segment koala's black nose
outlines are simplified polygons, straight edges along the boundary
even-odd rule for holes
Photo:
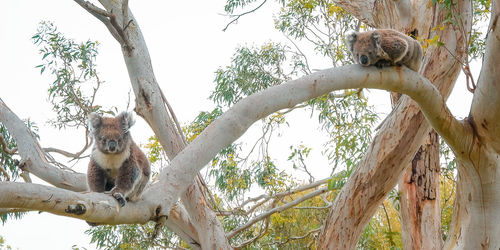
[[[360,60],[361,64],[366,65],[368,64],[368,57],[365,55],[361,55]]]
[[[110,151],[114,151],[116,148],[116,141],[114,140],[110,140],[108,144],[109,149]]]

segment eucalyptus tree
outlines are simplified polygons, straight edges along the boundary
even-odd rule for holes
[[[148,50],[139,26],[126,1],[100,1],[100,6],[81,0],[74,1],[103,23],[120,45],[135,96],[135,111],[149,124],[169,161],[143,195],[141,200],[118,209],[113,198],[104,194],[80,192],[87,190],[84,174],[71,172],[56,164],[45,152],[52,150],[42,148],[28,126],[0,99],[0,120],[3,130],[2,151],[10,155],[19,154],[22,162],[6,164],[39,177],[54,186],[4,181],[0,183],[0,207],[8,212],[36,210],[112,225],[156,222],[157,228],[165,225],[194,249],[228,249],[255,241],[265,234],[260,234],[234,237],[257,221],[267,219],[271,213],[282,211],[319,194],[331,203],[320,228],[311,230],[306,236],[319,232],[317,246],[321,249],[343,248],[354,249],[363,230],[384,199],[398,182],[433,127],[456,155],[458,166],[457,192],[453,218],[444,248],[499,248],[500,241],[497,237],[500,228],[496,214],[499,198],[497,176],[499,145],[496,111],[498,71],[495,55],[499,54],[498,1],[404,1],[386,2],[367,0],[325,2],[321,1],[283,1],[283,8],[296,8],[278,17],[276,26],[291,38],[308,38],[331,62],[333,67],[313,72],[299,47],[290,40],[295,49],[271,43],[255,51],[243,48],[236,55],[230,67],[216,72],[217,88],[210,97],[220,106],[213,111],[201,114],[193,125],[182,129],[155,78]],[[320,186],[329,181],[319,181],[286,190],[276,190],[257,199],[279,201],[282,197],[295,195],[295,199],[275,206],[254,218],[221,222],[218,217],[225,214],[206,189],[198,172],[210,163],[218,188],[230,197],[246,191],[253,179],[264,189],[272,187],[269,177],[287,178],[275,174],[275,164],[266,154],[247,169],[235,168],[236,141],[255,122],[263,119],[263,141],[271,128],[283,121],[283,115],[292,110],[303,108],[318,109],[320,122],[324,122],[327,131],[341,135],[338,124],[350,121],[331,115],[361,114],[352,121],[369,120],[355,129],[367,133],[362,137],[353,136],[356,143],[370,137],[365,127],[373,117],[361,100],[348,92],[340,102],[336,98],[339,90],[373,88],[402,93],[393,110],[381,124],[376,135],[362,147],[343,147],[342,136],[333,136],[335,147],[329,154],[332,164],[346,165],[348,172],[334,172],[326,188]],[[113,112],[94,105],[92,96],[84,97],[79,86],[84,81],[93,81],[96,90],[101,82],[90,63],[93,57],[93,42],[77,45],[62,38],[54,31],[48,41],[65,46],[50,47],[43,55],[61,59],[63,63],[39,65],[42,72],[50,68],[57,78],[49,92],[56,112],[69,121],[81,121],[72,125],[86,127],[83,122],[90,111]],[[345,29],[362,27],[393,28],[412,35],[426,45],[425,57],[418,73],[403,67],[378,68],[344,64],[348,61],[340,39]],[[482,57],[483,63],[477,85],[470,76],[470,89],[474,96],[469,117],[460,121],[451,114],[445,103],[461,69],[470,75],[468,64],[472,56]],[[473,28],[478,16],[491,12],[483,48]],[[292,148],[291,159],[296,159],[299,166],[308,148]],[[228,173],[243,176],[232,189],[225,178]],[[254,1],[228,1],[227,12]],[[321,12],[326,29],[317,27],[319,15],[311,15],[312,11]],[[325,195],[330,189],[339,192],[334,199]],[[43,43],[43,31],[32,38]],[[432,238],[433,246],[441,246],[440,239]],[[58,98],[72,105],[58,106]],[[291,59],[284,68],[282,64],[287,56]],[[347,159],[361,157],[355,163]],[[300,192],[315,188],[308,194]],[[249,209],[243,202],[241,210]],[[188,141],[184,138],[183,131],[188,134]],[[348,176],[345,182],[336,181]],[[227,214],[234,215],[236,208]]]

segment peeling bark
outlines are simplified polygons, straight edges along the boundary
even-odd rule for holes
[[[419,148],[411,164],[405,172],[398,185],[400,192],[400,203],[401,225],[403,249],[441,249],[441,215],[439,190],[440,186],[439,142],[439,138],[436,132],[432,131],[427,137],[427,139],[423,146]]]

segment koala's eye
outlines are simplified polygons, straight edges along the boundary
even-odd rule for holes
[[[118,139],[118,144],[121,144],[122,143],[122,139]]]
[[[370,55],[372,55],[372,52],[370,51],[367,53]]]

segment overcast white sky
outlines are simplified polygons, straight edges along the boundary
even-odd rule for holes
[[[258,45],[271,40],[284,40],[282,36],[273,29],[272,9],[267,7],[252,15],[241,18],[238,24],[230,27],[227,32],[222,31],[229,19],[221,15],[225,0],[211,1],[130,1],[130,7],[138,22],[146,39],[157,79],[182,124],[189,123],[201,110],[208,110],[213,107],[207,98],[213,88],[214,71],[220,66],[227,65],[236,47],[240,44]],[[56,147],[75,152],[83,145],[83,131],[60,131],[48,126],[45,122],[54,116],[47,101],[46,91],[49,80],[48,74],[41,76],[35,66],[40,64],[40,55],[30,39],[42,20],[52,21],[68,38],[73,38],[77,41],[96,40],[100,42],[98,61],[99,77],[107,82],[97,100],[98,104],[105,106],[113,105],[125,110],[130,84],[118,44],[100,22],[72,1],[46,0],[48,1],[4,1],[0,13],[0,47],[2,51],[2,60],[0,60],[0,96],[13,111],[21,118],[30,118],[40,126],[41,144],[45,147]],[[30,213],[19,221],[10,220],[6,225],[0,227],[0,235],[15,249],[71,249],[71,245],[83,246],[93,249],[89,244],[90,238],[83,233],[89,227],[84,221],[47,214]],[[457,88],[448,103],[454,114],[460,117],[467,116],[471,95],[465,92],[465,83],[460,79]],[[136,142],[143,144],[152,132],[139,117],[132,131]],[[370,91],[370,93],[379,93],[373,103],[387,112],[387,99],[379,99],[388,96],[382,92]],[[82,162],[75,168],[82,172],[86,172],[86,162]],[[318,64],[312,68],[326,68],[330,66]],[[297,131],[307,130],[298,123]],[[474,73],[478,73],[477,67]]]

